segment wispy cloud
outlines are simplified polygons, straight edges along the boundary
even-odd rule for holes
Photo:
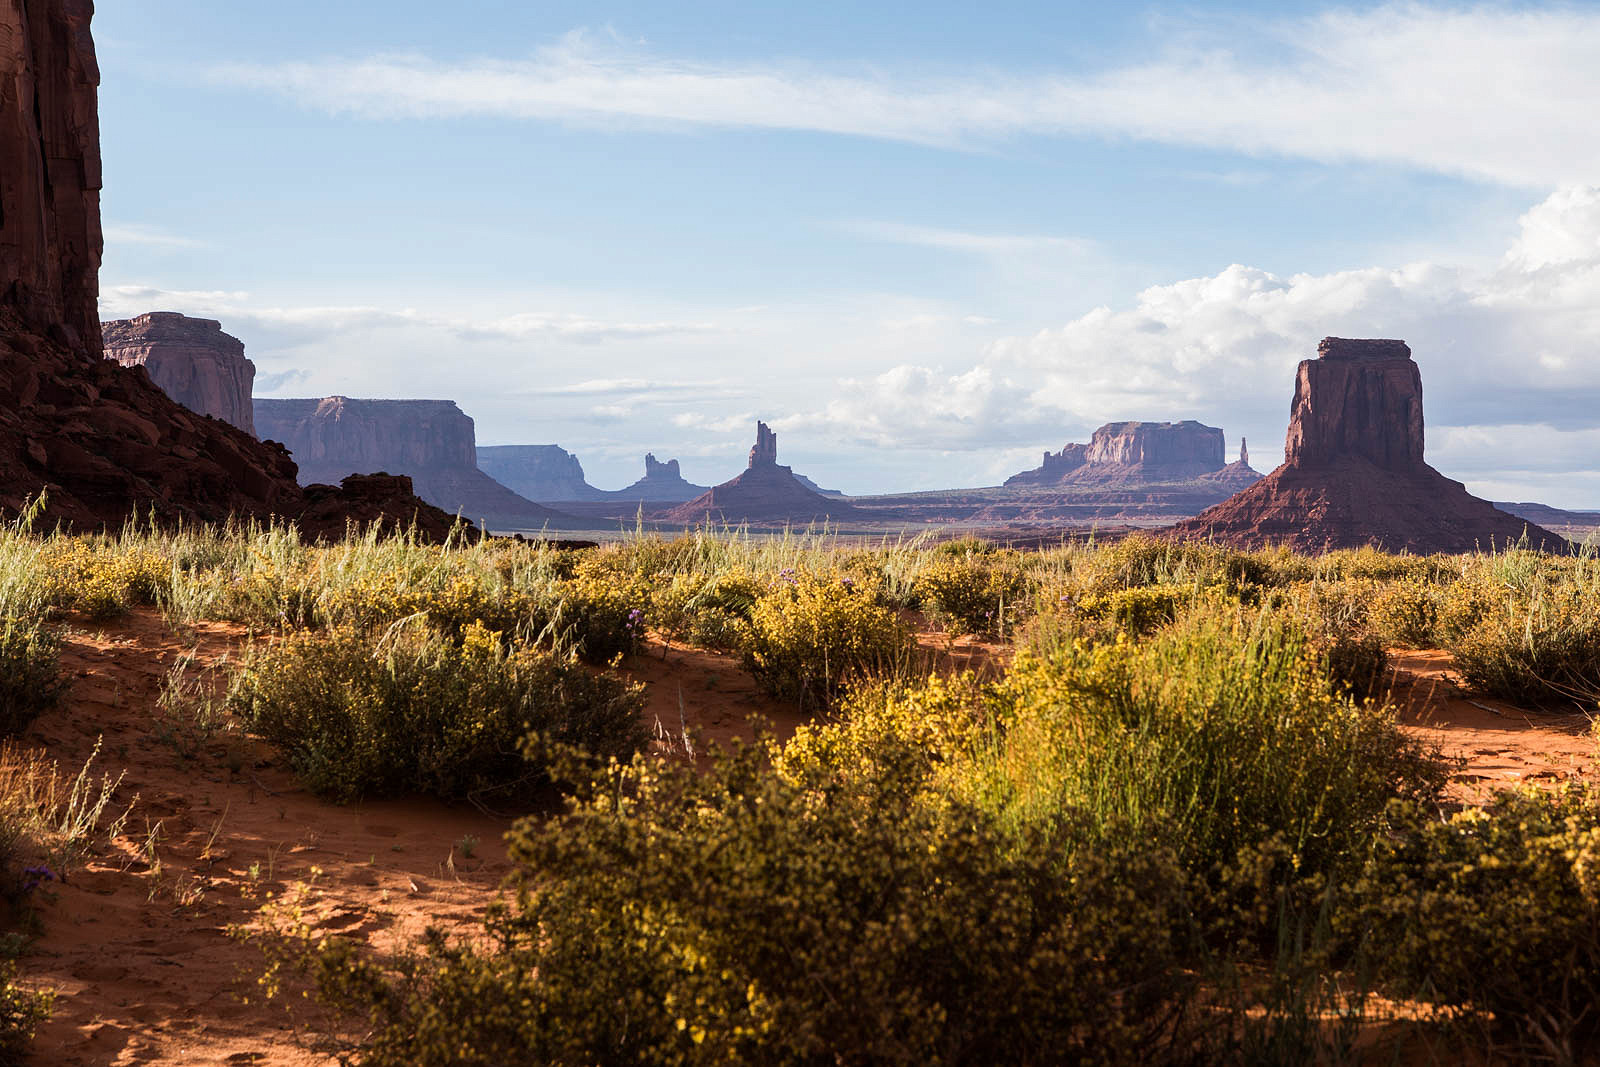
[[[1600,12],[1565,5],[1538,12],[1497,6],[1454,7],[1403,3],[1255,23],[1197,21],[1157,47],[1150,62],[1099,71],[1042,71],[1024,75],[962,71],[934,79],[775,62],[716,64],[640,53],[577,31],[525,58],[442,62],[417,53],[218,67],[213,73],[224,82],[283,94],[308,106],[380,119],[482,116],[592,124],[616,122],[807,130],[963,149],[1021,135],[1094,134],[1336,162],[1385,162],[1521,185],[1547,186],[1591,180],[1600,170],[1600,139],[1573,135],[1600,106]]]
[[[883,242],[941,249],[955,252],[986,256],[1007,256],[1046,253],[1081,255],[1096,251],[1098,247],[1095,242],[1084,238],[1045,235],[983,233],[881,221],[855,221],[841,224],[841,228],[858,235]]]
[[[103,235],[108,246],[125,245],[171,250],[199,250],[213,247],[209,242],[173,233],[160,227],[141,224],[108,222],[103,225]]]
[[[553,339],[582,343],[635,340],[673,335],[716,333],[722,328],[711,322],[605,320],[565,313],[522,312],[477,320],[408,308],[390,309],[374,306],[275,306],[257,302],[249,292],[176,290],[136,285],[113,285],[102,288],[100,303],[102,317],[119,318],[154,310],[174,310],[221,319],[227,324],[257,324],[310,337],[350,331],[400,327],[420,327],[442,331],[462,340],[523,341]]]

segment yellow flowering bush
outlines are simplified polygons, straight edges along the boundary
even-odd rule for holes
[[[826,707],[848,680],[876,672],[888,672],[903,666],[914,647],[907,627],[894,612],[877,604],[872,592],[860,590],[849,577],[791,569],[780,573],[751,609],[750,632],[743,654],[744,667],[766,691],[783,698]]]
[[[954,633],[1000,635],[1008,631],[1024,614],[1031,598],[1032,584],[1022,566],[1019,554],[1013,551],[961,554],[938,553],[916,577],[915,592],[923,606],[935,620],[944,624]]]
[[[1396,994],[1477,1012],[1499,1029],[1521,1036],[1525,1052],[1567,1063],[1591,1062],[1600,1052],[1600,907],[1600,798],[1590,788],[1571,787],[1554,793],[1531,790],[1502,792],[1488,805],[1443,815],[1430,805],[1399,804],[1390,812],[1386,831],[1375,839],[1372,857],[1337,916],[1345,935],[1367,948],[1365,956]]]
[[[28,727],[39,714],[55,706],[68,687],[59,667],[59,639],[38,620],[3,617],[0,621],[0,736],[14,736]]]
[[[170,560],[147,549],[119,544],[115,541],[76,537],[57,537],[47,542],[37,560],[46,588],[45,601],[60,607],[78,610],[93,620],[105,620],[124,615],[134,606],[154,604],[162,591],[170,584],[172,567]]]

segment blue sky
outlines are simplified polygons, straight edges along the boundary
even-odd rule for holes
[[[272,3],[122,0],[98,10],[107,241],[102,303],[107,318],[164,308],[220,318],[258,363],[258,394],[452,397],[477,420],[480,443],[558,443],[579,454],[593,483],[616,487],[638,476],[643,451],[681,457],[687,477],[716,482],[738,469],[756,416],[780,428],[782,458],[826,484],[862,492],[992,483],[1105,421],[1194,417],[1250,438],[1257,467],[1270,467],[1281,447],[1294,367],[1325,333],[1408,337],[1424,371],[1433,464],[1493,497],[1600,507],[1600,140],[1590,132],[1600,96],[1600,9],[1587,5],[1175,5]]]

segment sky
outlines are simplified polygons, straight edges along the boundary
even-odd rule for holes
[[[411,0],[116,0],[98,5],[106,251],[101,280],[103,318],[168,309],[221,320],[257,364],[256,395],[453,398],[476,422],[479,444],[558,444],[580,457],[591,484],[617,489],[643,474],[642,453],[679,458],[689,480],[712,484],[738,473],[760,417],[779,431],[780,459],[826,486],[860,494],[995,484],[1107,421],[1196,419],[1225,429],[1231,459],[1244,435],[1258,470],[1280,462],[1295,367],[1324,335],[1406,338],[1423,373],[1430,463],[1489,498],[1600,508],[1600,22],[1600,4],[994,3],[506,2]]]

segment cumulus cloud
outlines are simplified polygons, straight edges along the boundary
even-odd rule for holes
[[[1591,180],[1600,170],[1600,140],[1576,135],[1600,106],[1600,12],[1565,6],[1539,11],[1493,6],[1452,7],[1405,3],[1245,23],[1221,15],[1180,25],[1152,60],[1095,72],[959,73],[935,79],[773,61],[717,64],[647,54],[578,31],[524,58],[445,62],[414,53],[223,66],[213,72],[220,81],[284,95],[310,107],[380,119],[486,116],[523,120],[805,130],[961,148],[1024,135],[1105,135],[1333,162],[1374,161],[1537,187]]]
[[[977,366],[959,374],[906,365],[875,377],[841,381],[837,399],[788,423],[880,445],[983,449],[1029,439],[1050,443],[1079,438],[1093,425],[1114,420],[1198,418],[1257,438],[1256,455],[1269,456],[1282,438],[1294,368],[1324,335],[1403,337],[1410,343],[1423,372],[1430,424],[1429,459],[1442,469],[1500,487],[1516,483],[1519,471],[1594,471],[1600,450],[1600,188],[1560,189],[1523,216],[1520,233],[1499,266],[1477,271],[1433,263],[1285,276],[1237,264],[1210,276],[1148,288],[1126,309],[1097,308],[1059,327],[991,342]]]

